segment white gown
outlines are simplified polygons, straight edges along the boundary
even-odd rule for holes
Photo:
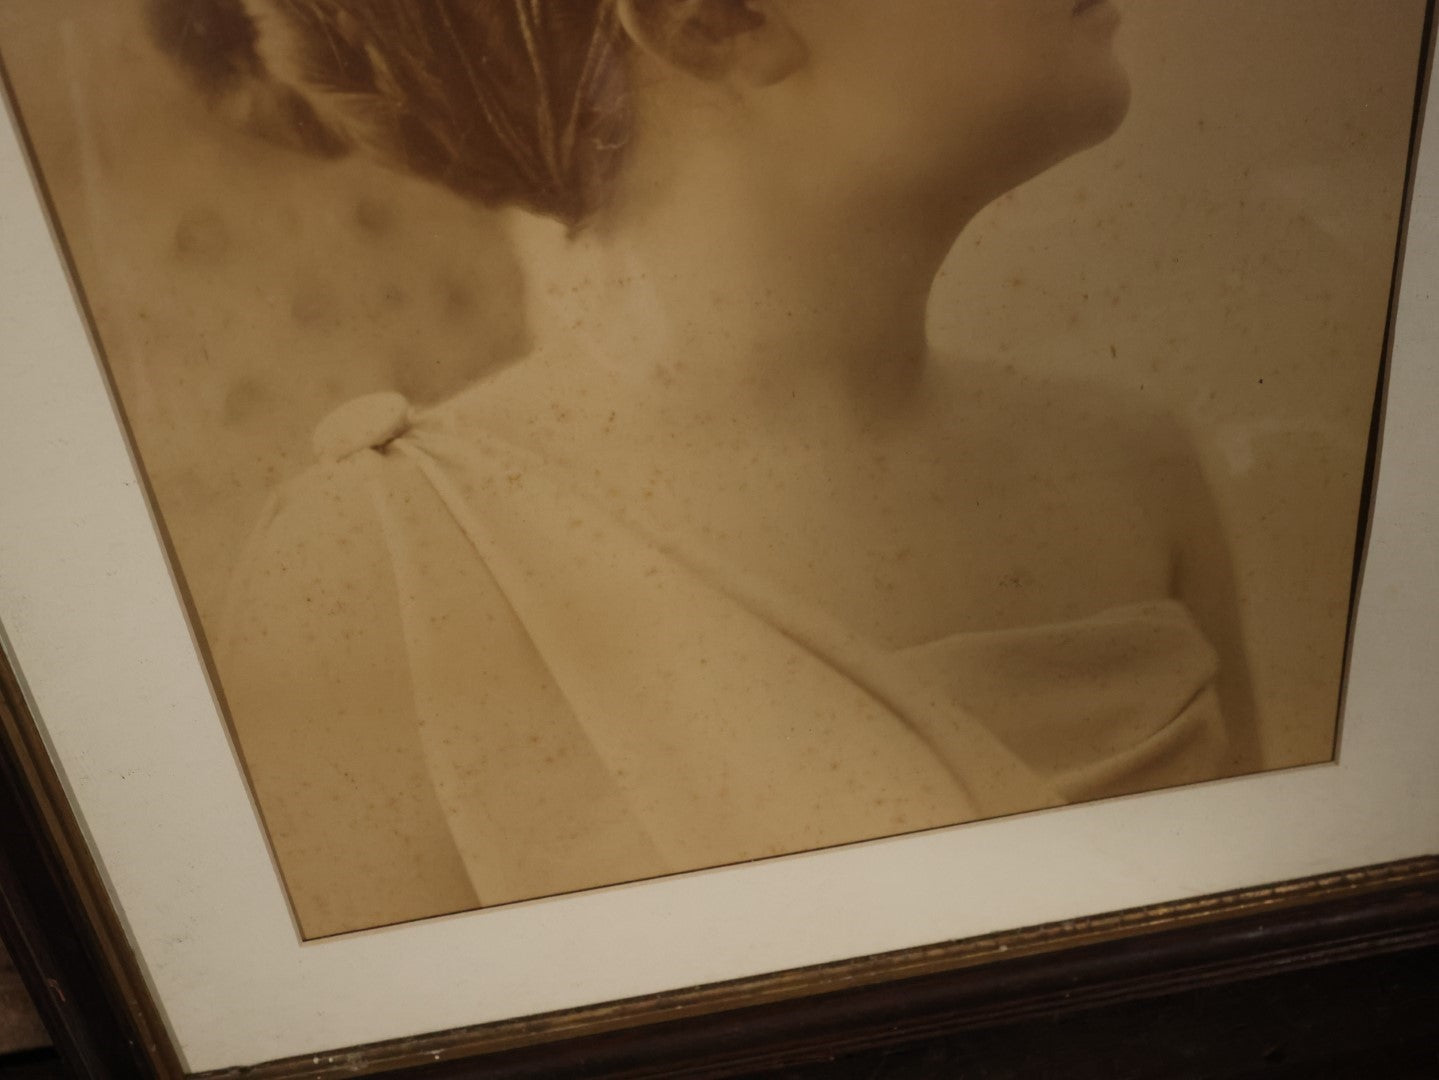
[[[221,651],[221,674],[240,685],[263,682],[257,635],[315,596],[297,597],[297,552],[321,565],[352,543],[374,547],[393,579],[365,596],[363,618],[346,632],[400,643],[393,676],[406,686],[397,725],[415,733],[448,830],[480,904],[492,904],[879,837],[1224,775],[1229,750],[1215,692],[1216,656],[1181,603],[1165,600],[1114,608],[1081,620],[998,632],[955,634],[912,649],[889,650],[866,641],[768,583],[752,580],[691,543],[655,532],[590,498],[566,471],[484,432],[456,429],[443,408],[415,418],[395,394],[362,399],[324,425],[316,439],[327,461],[274,496],[236,578],[230,634]],[[251,767],[262,810],[276,788]],[[307,855],[278,846],[281,867]],[[250,723],[234,715],[242,751]],[[235,709],[256,698],[241,691]]]

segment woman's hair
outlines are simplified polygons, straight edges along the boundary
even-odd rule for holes
[[[248,127],[328,157],[364,148],[392,164],[490,206],[517,205],[577,226],[604,202],[631,129],[625,52],[628,38],[620,28],[612,0],[148,0],[151,31],[162,49],[181,63],[207,98],[238,108]]]

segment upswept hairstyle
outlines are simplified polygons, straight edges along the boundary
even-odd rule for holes
[[[338,156],[360,149],[489,206],[517,205],[576,227],[604,203],[632,126],[624,51],[628,45],[611,0],[148,0],[150,28],[157,43],[187,71],[200,91],[263,134],[326,156]]]

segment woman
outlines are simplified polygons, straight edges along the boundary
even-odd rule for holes
[[[251,0],[254,64],[291,78],[283,97],[313,147],[365,146],[488,205],[511,207],[517,248],[528,263],[529,355],[422,414],[392,394],[360,399],[319,426],[320,465],[277,493],[238,573],[219,668],[241,750],[305,936],[826,846],[1257,768],[1228,559],[1188,445],[1172,423],[1089,388],[1033,385],[1013,369],[929,353],[925,301],[941,262],[968,220],[1000,194],[1111,133],[1124,116],[1129,88],[1111,49],[1117,14],[1102,0],[439,0]]]

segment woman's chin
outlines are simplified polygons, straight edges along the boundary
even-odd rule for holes
[[[1019,186],[1074,156],[1105,141],[1121,127],[1129,111],[1131,92],[1128,76],[1117,66],[1102,80],[1095,79],[1032,113],[1023,126],[1031,139],[1007,137],[1004,144],[1010,148],[1024,147],[1028,150],[1008,162],[1009,170],[998,170],[998,175],[1009,179],[1003,190]]]
[[[1092,147],[1106,140],[1120,128],[1129,112],[1132,96],[1130,79],[1125,69],[1115,60],[1106,72],[1096,77],[1085,93],[1076,96],[1071,102],[1073,125],[1077,142],[1074,152]]]
[[[1132,99],[1132,85],[1127,71],[1116,62],[1108,90],[1102,107],[1098,110],[1101,114],[1102,138],[1107,138],[1121,127],[1129,112]]]

